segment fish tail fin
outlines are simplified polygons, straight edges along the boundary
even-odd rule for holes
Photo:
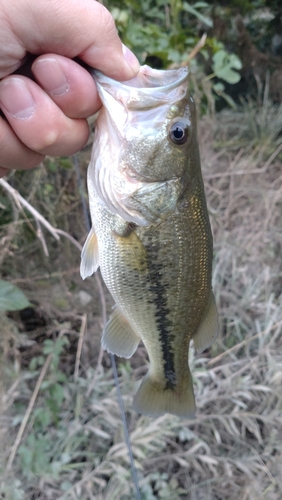
[[[186,373],[178,383],[172,388],[166,388],[166,383],[153,377],[149,372],[142,382],[133,402],[133,407],[136,412],[152,417],[158,417],[166,413],[170,413],[182,418],[194,419],[196,410],[193,388],[193,383],[189,368]]]

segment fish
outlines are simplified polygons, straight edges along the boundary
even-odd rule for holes
[[[188,88],[188,68],[169,70],[156,70],[145,64],[131,81],[117,82],[94,69],[93,74],[102,105],[95,127],[93,146],[87,177],[92,228],[83,247],[80,271],[83,279],[93,274],[100,267],[102,277],[115,302],[112,313],[102,333],[102,346],[109,352],[125,358],[131,358],[142,340],[149,356],[149,368],[133,400],[133,407],[137,413],[155,417],[168,413],[183,418],[194,419],[196,410],[192,378],[188,363],[189,346],[192,339],[198,352],[204,351],[215,341],[218,331],[218,318],[212,286],[212,269],[213,243],[201,170],[197,133],[195,105]]]

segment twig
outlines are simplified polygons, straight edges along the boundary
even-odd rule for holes
[[[84,313],[82,317],[81,326],[79,335],[79,339],[77,348],[75,365],[74,376],[74,380],[77,380],[79,371],[79,367],[83,341],[86,329],[87,321],[87,313]]]
[[[82,249],[82,247],[78,241],[73,238],[70,234],[60,229],[55,228],[24,198],[20,194],[18,191],[11,187],[9,183],[3,179],[0,179],[0,185],[12,196],[16,203],[19,208],[25,207],[34,217],[36,221],[37,227],[37,231],[36,233],[43,247],[44,252],[48,257],[48,251],[40,225],[41,223],[48,230],[57,241],[60,240],[60,235],[65,237],[71,241],[78,249],[80,252]]]
[[[42,383],[53,357],[53,353],[50,353],[46,359],[41,371],[34,390],[32,395],[27,409],[18,432],[16,439],[12,448],[6,468],[6,472],[9,472],[11,468],[20,443],[28,421],[35,403],[37,397]],[[65,335],[63,330],[58,334],[58,339]]]
[[[38,281],[60,277],[67,275],[75,274],[79,273],[79,267],[75,267],[75,268],[64,271],[59,271],[51,273],[48,273],[27,278],[19,278],[11,279],[10,282],[15,284],[18,283],[28,283],[36,281]]]
[[[189,66],[190,62],[197,54],[205,44],[205,43],[207,36],[206,34],[203,34],[201,38],[194,48],[193,48],[191,52],[181,64],[173,63],[169,66],[169,69],[173,69],[181,67],[185,67]]]
[[[68,233],[63,230],[59,229],[55,229],[56,233],[65,237],[71,241],[78,249],[81,253],[82,249],[82,245],[74,238]]]
[[[275,158],[280,152],[282,149],[282,143],[281,143],[268,159],[263,168],[264,171],[266,171],[269,166]]]
[[[34,217],[36,219],[44,225],[57,241],[60,239],[59,235],[57,234],[57,230],[42,216],[38,211],[23,198],[18,191],[11,187],[9,183],[3,179],[0,179],[0,185],[8,192],[12,195],[15,201],[18,205],[19,206],[21,205],[25,207]]]
[[[40,222],[39,222],[37,218],[36,221],[37,229],[36,234],[41,243],[43,250],[44,253],[46,257],[49,257],[49,253],[48,249],[44,236],[43,232],[41,228]]]
[[[211,365],[222,359],[225,356],[247,344],[257,338],[258,338],[263,335],[270,333],[270,331],[274,330],[274,329],[282,324],[282,320],[280,320],[280,321],[276,323],[269,328],[266,329],[251,337],[246,339],[229,349],[212,359],[207,363],[207,365]]]
[[[202,48],[205,44],[207,36],[207,35],[208,34],[204,33],[199,41],[188,56],[186,60],[182,65],[183,66],[189,65],[190,62],[197,54]]]
[[[3,397],[3,403],[5,404],[6,402],[15,390],[21,381],[21,377],[19,376],[14,382],[11,386],[6,392]]]
[[[83,484],[92,478],[99,470],[101,468],[101,464],[96,467],[96,468],[86,475],[80,480],[78,481],[73,485],[64,493],[57,499],[59,500],[63,500],[66,498],[66,494],[69,498],[70,493],[72,493],[74,492],[76,488],[80,488]]]
[[[7,230],[6,234],[0,241],[0,269],[7,255],[11,254],[10,253],[10,243],[12,240],[16,231],[16,229],[15,224],[18,222],[19,212],[16,208],[14,201],[12,199],[12,204],[11,202],[13,213],[13,223],[7,225]],[[3,230],[5,226],[6,225],[2,225]]]
[[[97,272],[96,271],[95,276],[95,277],[99,294],[102,310],[102,320],[103,328],[105,327],[106,321],[106,306],[105,297],[102,284],[99,276]],[[103,347],[101,346],[94,375],[89,385],[86,393],[86,397],[90,397],[89,396],[92,391],[95,385],[98,374],[99,373],[102,362],[104,351]]]
[[[213,174],[206,174],[205,177],[206,179],[210,179],[226,177],[242,175],[257,174],[261,174],[265,172],[268,168],[277,155],[281,152],[282,148],[282,143],[281,143],[269,158],[263,167],[249,170],[232,170],[225,172],[221,172]]]
[[[263,172],[263,169],[254,169],[250,170],[239,170],[235,171],[221,172],[213,174],[209,174],[205,175],[206,180],[207,179],[211,179],[227,177],[237,176],[241,175],[258,174]]]
[[[104,350],[102,346],[100,346],[100,350],[99,354],[95,371],[94,375],[91,381],[88,386],[88,388],[86,392],[86,397],[89,397],[95,385],[98,374],[101,366],[104,353]]]

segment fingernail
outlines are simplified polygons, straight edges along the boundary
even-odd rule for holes
[[[139,71],[140,65],[138,60],[128,47],[123,44],[122,43],[122,47],[124,58],[129,66],[137,73]]]
[[[28,87],[25,82],[21,79],[16,77],[10,77],[6,80],[3,80],[0,84],[0,105],[3,110],[10,114],[14,117],[20,119],[25,119],[29,118],[33,114],[35,107],[35,103],[32,95]]]
[[[65,94],[69,89],[69,84],[66,76],[62,68],[55,58],[43,58],[35,61],[32,68],[36,77],[40,84],[48,94],[56,96],[60,96]]]

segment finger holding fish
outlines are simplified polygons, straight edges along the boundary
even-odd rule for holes
[[[0,106],[5,115],[5,119],[0,116],[0,144],[2,173],[0,167],[0,177],[8,172],[8,169],[28,169],[36,166],[44,159],[44,155],[71,154],[83,147],[89,136],[89,129],[86,117],[98,110],[101,105],[100,99],[98,97],[94,80],[85,69],[73,61],[55,54],[50,54],[36,59],[33,65],[33,71],[37,79],[37,83],[21,75],[8,76],[1,81],[0,88]],[[61,68],[65,71],[64,84],[60,81],[60,74]]]
[[[55,102],[62,112],[70,118],[86,118],[97,112],[101,106],[101,102],[96,87],[95,82],[89,72],[77,62],[61,55],[48,53],[36,58],[31,67],[32,73],[41,89],[50,96],[50,99]]]

